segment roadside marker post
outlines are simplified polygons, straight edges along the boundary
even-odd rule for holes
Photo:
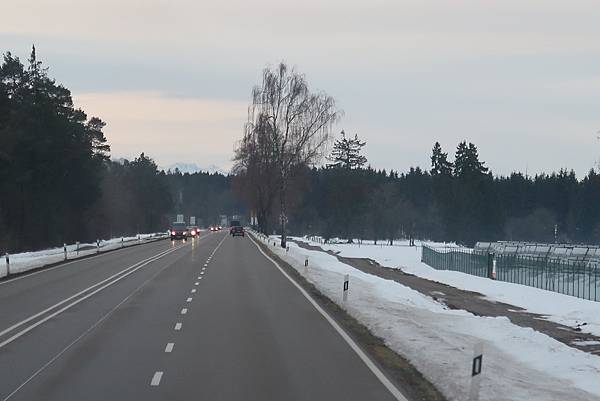
[[[125,247],[124,246],[124,239],[122,236],[121,241],[121,248]]]
[[[9,276],[10,274],[10,262],[9,253],[7,252],[5,253],[6,269],[6,276]]]
[[[80,243],[78,240],[76,243],[76,251],[77,255],[79,255],[79,251]]]
[[[473,358],[471,368],[471,382],[468,401],[478,401],[479,399],[481,380],[482,365],[483,359],[483,344],[479,342],[475,344]]]
[[[67,259],[67,250],[66,243],[64,243],[63,245],[64,257],[65,262]]]
[[[347,301],[349,286],[349,276],[347,273],[344,277],[343,290],[343,300],[344,302]]]
[[[97,253],[101,252],[100,251],[100,241],[98,238],[96,242],[97,248]]]

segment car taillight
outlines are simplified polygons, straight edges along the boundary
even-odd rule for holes
[[[191,235],[195,235],[196,233],[195,229],[194,231],[193,229],[191,232]]]
[[[172,235],[176,235],[176,232],[174,231],[171,232]]]

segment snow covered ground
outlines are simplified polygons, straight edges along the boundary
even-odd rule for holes
[[[439,282],[461,289],[482,293],[489,299],[517,306],[530,312],[546,316],[548,320],[574,327],[586,322],[581,326],[582,331],[600,336],[600,303],[527,286],[482,278],[458,272],[437,270],[421,262],[421,243],[417,242],[417,247],[408,247],[406,241],[400,241],[394,246],[346,244],[319,244],[303,238],[298,239],[320,246],[324,249],[339,252],[340,256],[363,258],[369,258],[386,267],[397,268],[420,277]],[[433,244],[427,244],[436,247],[447,245],[432,243]]]
[[[396,282],[368,274],[340,262],[334,257],[322,252],[303,249],[291,242],[289,253],[273,244],[272,239],[269,248],[289,263],[320,290],[368,327],[376,335],[384,339],[391,348],[408,359],[451,400],[468,400],[472,358],[475,345],[482,342],[484,349],[484,363],[481,386],[480,400],[494,401],[513,400],[560,401],[600,400],[600,358],[567,346],[539,332],[512,324],[507,318],[477,317],[465,311],[452,310],[424,295]],[[413,248],[398,246],[391,247],[347,245],[324,245],[328,250],[341,251],[344,256],[370,257],[388,266],[410,265],[412,270],[424,270],[419,261],[420,253]],[[346,273],[350,276],[348,301],[344,301],[342,296],[343,278]],[[495,290],[497,294],[505,293],[507,297],[514,296],[516,292]],[[309,268],[304,267],[305,257],[309,257]],[[461,275],[467,282],[474,277]],[[550,293],[554,297],[565,297],[558,294]],[[530,288],[518,285],[519,290]],[[482,287],[481,283],[472,285]]]
[[[64,251],[63,247],[59,247],[40,251],[19,253],[9,255],[10,261],[10,274],[20,273],[64,260]],[[107,240],[100,240],[100,251],[104,251],[124,247],[135,245],[141,241],[147,241],[162,237],[166,237],[167,233],[152,233],[131,237],[120,237]],[[67,258],[70,260],[97,253],[97,247],[96,243],[80,243],[78,252],[76,243],[67,245]],[[5,277],[7,274],[7,267],[4,255],[0,261],[0,277]]]

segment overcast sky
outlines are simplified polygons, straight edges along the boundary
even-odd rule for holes
[[[284,60],[306,74],[312,88],[327,91],[346,113],[336,130],[359,135],[368,142],[365,151],[372,166],[403,171],[416,165],[428,168],[431,148],[436,140],[453,155],[457,142],[468,139],[478,145],[481,157],[498,175],[518,171],[533,173],[571,167],[581,176],[600,161],[600,6],[600,1],[453,0],[441,1],[314,0],[290,1],[258,0],[210,1],[187,0],[4,0],[0,17],[0,49],[26,58],[33,42],[53,77],[72,90],[76,104],[90,115],[97,115],[108,123],[105,131],[115,157],[132,158],[144,150],[161,165],[181,162],[230,167],[235,141],[241,137],[252,86],[259,82],[262,68]]]

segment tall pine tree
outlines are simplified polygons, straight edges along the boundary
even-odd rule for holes
[[[451,176],[453,171],[453,164],[447,160],[448,154],[443,152],[440,143],[436,142],[432,150],[431,163],[431,168],[430,172],[432,176]]]
[[[363,167],[367,161],[366,157],[360,154],[361,150],[367,143],[359,140],[357,133],[354,138],[346,138],[345,132],[341,131],[341,138],[335,141],[331,156],[328,158],[334,163],[327,165],[330,167],[344,168],[349,170]]]

